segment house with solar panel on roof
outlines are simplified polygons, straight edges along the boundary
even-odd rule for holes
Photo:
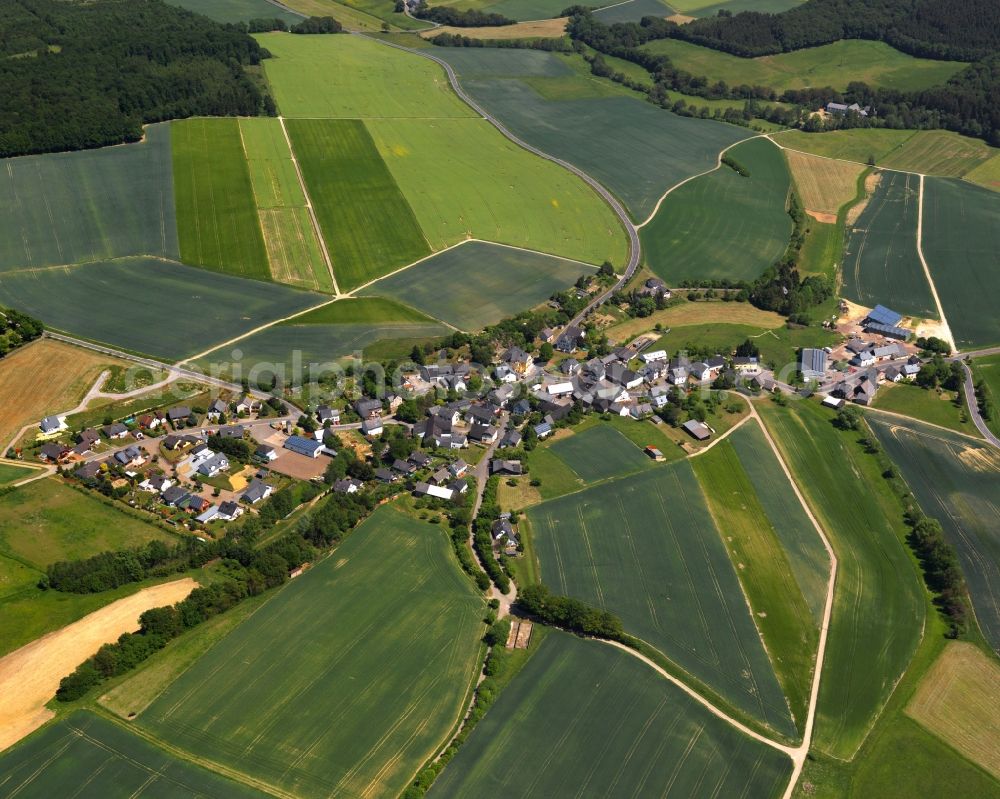
[[[862,322],[861,325],[866,332],[905,341],[910,335],[910,331],[898,326],[904,316],[879,304],[872,310]]]

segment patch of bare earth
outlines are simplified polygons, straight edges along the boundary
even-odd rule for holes
[[[848,210],[846,217],[846,226],[852,227],[866,207],[872,195],[881,181],[881,173],[874,172],[865,178],[865,197],[855,205]]]

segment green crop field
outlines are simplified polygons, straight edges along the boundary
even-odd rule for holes
[[[173,123],[172,138],[174,180],[181,259],[186,263],[239,276],[265,280],[270,279],[267,255],[259,222],[250,175],[241,140],[239,122],[235,119],[216,119],[194,118]]]
[[[715,171],[691,181],[668,195],[651,221],[640,231],[646,264],[671,286],[684,279],[739,279],[752,281],[776,261],[787,248],[793,225],[786,208],[790,184],[790,174],[781,150],[763,138],[735,146],[728,154],[751,172],[749,178],[724,165]]]
[[[853,757],[910,661],[921,635],[925,608],[924,590],[918,572],[901,539],[903,533],[902,508],[881,476],[876,460],[862,452],[855,432],[838,432],[831,424],[832,415],[815,402],[799,402],[784,408],[761,402],[759,410],[812,509],[831,542],[838,559],[836,590],[817,711],[814,745],[823,752],[842,759]]]
[[[690,351],[703,346],[713,348],[720,352],[732,353],[740,343],[748,338],[757,336],[765,329],[748,325],[721,323],[708,323],[703,325],[688,325],[672,327],[653,344],[652,349],[665,349],[672,355],[683,350]]]
[[[43,573],[15,559],[0,554],[0,603],[8,597],[26,591],[30,591],[38,582]]]
[[[300,35],[273,33],[255,37],[276,57],[264,61],[264,69],[281,113],[286,117],[335,118],[426,117],[462,117],[475,115],[451,90],[442,67],[428,60],[358,36]]]
[[[302,22],[303,16],[291,12],[279,5],[268,0],[165,0],[171,5],[175,5],[206,16],[219,22],[226,23],[247,22],[252,19],[283,19],[289,26]]]
[[[629,474],[650,467],[654,462],[635,445],[612,427],[604,424],[597,424],[585,430],[554,442],[549,448],[557,456],[587,484],[610,478]]]
[[[0,496],[0,553],[12,556],[41,570],[57,561],[79,560],[105,551],[142,546],[152,539],[172,543],[177,539],[164,531],[107,505],[100,499],[69,487],[52,478],[33,482]]]
[[[802,731],[806,716],[820,628],[804,596],[776,530],[729,439],[722,442],[702,456],[692,460],[692,465],[701,485],[711,514],[724,539],[777,677],[787,698],[798,728]],[[808,521],[799,511],[797,535],[808,540],[818,538]],[[757,429],[757,441],[745,440],[745,444],[767,447]],[[732,436],[738,437],[749,425],[745,425]],[[787,525],[788,519],[778,519],[779,523]]]
[[[544,583],[557,593],[574,596],[618,614],[627,630],[647,642],[733,705],[787,735],[795,735],[789,709],[747,607],[746,600],[720,534],[711,520],[702,491],[689,464],[686,460],[606,483],[531,508],[528,512]]]
[[[289,120],[286,124],[331,257],[337,282],[342,290],[348,290],[427,255],[430,249],[413,212],[378,152],[363,122],[356,120]]]
[[[594,17],[604,23],[609,25],[620,22],[638,22],[645,16],[667,17],[673,13],[673,9],[663,0],[628,0],[628,2],[611,4],[593,13]]]
[[[928,178],[925,183],[923,241],[922,248],[958,347],[964,349],[1000,344],[1000,315],[996,311],[996,298],[1000,289],[1000,194],[962,181]]]
[[[400,12],[396,12],[394,0],[337,0],[346,7],[357,13],[363,13],[385,21],[398,28],[409,30],[420,30],[430,27],[430,24],[407,16]]]
[[[695,75],[706,76],[710,84],[721,80],[732,86],[745,85],[769,87],[780,93],[786,90],[831,86],[842,91],[850,81],[862,81],[873,87],[910,91],[927,88],[941,84],[967,65],[961,62],[921,59],[903,53],[882,42],[853,39],[846,39],[829,44],[780,54],[755,58],[743,58],[676,39],[659,39],[642,46],[642,51],[668,56],[675,67]]]
[[[843,263],[844,296],[868,308],[883,303],[904,314],[924,318],[937,318],[936,308],[917,252],[916,241],[919,193],[919,178],[909,174],[882,171],[877,187],[848,234]]]
[[[143,254],[177,258],[178,249],[171,165],[171,134],[169,124],[147,125],[145,142],[103,149],[6,159],[0,164],[0,273],[13,268],[58,265]]]
[[[262,117],[238,119],[239,131],[250,173],[256,204],[259,209],[282,207],[301,207],[307,204],[299,182],[289,148],[282,129],[280,120]]]
[[[35,474],[37,470],[5,463],[0,463],[0,487],[4,486]]]
[[[0,798],[20,797],[90,796],[105,799],[130,799],[168,797],[174,799],[264,799],[266,794],[172,755],[125,728],[90,712],[78,711],[46,727],[0,757]]]
[[[593,270],[583,264],[537,253],[481,242],[470,242],[437,255],[368,287],[362,293],[383,295],[400,301],[463,330],[473,331],[545,301],[555,292],[567,289],[583,274],[592,274]]]
[[[361,297],[344,299],[323,306],[282,324],[292,326],[315,325],[376,325],[402,323],[425,324],[434,321],[414,309],[395,301],[379,297]]]
[[[839,130],[820,133],[807,133],[796,130],[782,132],[771,136],[775,141],[784,147],[829,158],[836,158],[864,164],[872,157],[879,165],[885,157],[903,147],[906,141],[914,136],[914,132],[909,130],[897,130],[885,128]]]
[[[658,109],[627,93],[569,68],[569,58],[547,53],[547,67],[535,52],[515,49],[500,51],[479,63],[477,54],[463,52],[464,48],[439,48],[438,55],[453,64],[462,77],[463,87],[516,135],[545,152],[574,164],[608,187],[627,207],[635,220],[647,218],[666,189],[684,179],[714,167],[720,150],[751,135],[749,130],[719,122],[681,117]],[[547,81],[555,81],[550,91],[541,92]],[[563,65],[571,74],[565,72],[555,65]]]
[[[627,239],[613,212],[588,185],[565,169],[534,156],[503,137],[489,122],[479,119],[443,120],[385,120],[369,120],[366,124],[381,155],[414,213],[430,246],[438,251],[470,237],[533,249],[598,265],[606,260],[620,265],[626,258]]]
[[[977,618],[984,635],[994,649],[1000,652],[1000,541],[997,536],[997,520],[1000,516],[1000,456],[990,445],[915,422],[904,423],[871,414],[869,422],[926,514],[939,520],[949,541],[957,550]]]
[[[284,5],[301,14],[308,16],[330,16],[340,22],[346,30],[355,31],[380,31],[383,20],[353,8],[343,5],[335,0],[285,0]]]
[[[284,792],[303,797],[397,795],[442,742],[464,709],[477,665],[484,604],[456,562],[444,531],[384,506],[354,531],[336,551],[285,588],[184,673],[138,719],[143,728],[173,745],[247,774]]]
[[[965,179],[972,182],[995,191],[1000,191],[1000,150],[996,154],[992,155],[989,159],[964,175]]]
[[[678,11],[698,17],[716,16],[719,11],[724,10],[734,14],[744,11],[757,11],[767,13],[778,13],[794,7],[800,4],[803,0],[725,0],[721,3],[707,0],[678,0],[676,6]]]
[[[533,21],[559,17],[566,6],[560,4],[560,0],[434,0],[429,6],[445,6],[458,9],[476,9],[487,13],[500,14],[506,18],[521,21]]]
[[[0,284],[0,304],[17,308],[44,321],[49,326],[86,338],[171,360],[182,358],[248,331],[268,321],[281,318],[319,303],[323,296],[270,283],[240,279],[233,276],[159,260],[135,259],[126,261],[83,265],[66,269],[8,275]]]
[[[901,414],[973,436],[980,437],[977,429],[966,412],[964,399],[958,400],[956,393],[937,389],[926,389],[914,383],[902,382],[895,384],[887,384],[879,392],[872,407]]]
[[[995,402],[1000,395],[1000,354],[996,354],[973,359],[973,369],[976,382],[983,380],[990,388]],[[988,426],[996,435],[1000,435],[1000,411],[996,410],[995,403],[993,418],[986,420]]]
[[[706,710],[631,655],[607,646],[556,632],[549,634],[435,782],[428,796],[432,798],[499,796],[658,796],[779,797],[790,774],[790,762],[783,753],[748,738]]]

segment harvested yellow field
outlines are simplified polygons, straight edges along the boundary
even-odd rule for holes
[[[61,680],[106,643],[114,642],[124,633],[137,630],[139,616],[147,609],[175,604],[187,596],[198,584],[190,577],[147,588],[112,603],[74,623],[47,635],[3,657],[0,661],[0,746],[2,751],[40,727],[55,714],[44,706],[53,698]]]
[[[786,149],[785,153],[798,193],[806,211],[821,221],[834,222],[841,207],[852,200],[857,194],[857,179],[866,167],[862,165],[818,157]]]
[[[1000,666],[974,645],[961,642],[951,642],[924,677],[906,709],[907,714],[978,765],[1000,778],[1000,712]]]
[[[531,21],[504,26],[463,28],[459,27],[443,26],[422,32],[421,37],[430,39],[442,33],[456,34],[475,39],[513,39],[536,38],[557,38],[564,35],[567,18],[561,18]]]
[[[773,329],[785,325],[785,319],[776,313],[758,309],[748,303],[726,302],[688,302],[676,305],[643,318],[630,319],[606,330],[609,339],[616,342],[621,341],[648,330],[658,323],[667,328],[717,323],[747,325],[765,329]]]
[[[0,446],[5,448],[18,431],[25,425],[39,420],[45,416],[72,409],[84,398],[102,372],[114,365],[125,366],[124,362],[84,349],[49,339],[40,339],[16,350],[0,361]]]

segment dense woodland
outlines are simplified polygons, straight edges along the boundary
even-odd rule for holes
[[[648,93],[652,101],[672,108],[667,90],[712,99],[741,99],[748,102],[781,101],[812,110],[830,101],[857,102],[874,110],[867,119],[853,114],[823,122],[816,118],[803,119],[801,111],[778,108],[756,114],[782,124],[793,125],[802,122],[806,130],[869,126],[914,129],[944,128],[1000,144],[1000,3],[977,0],[959,3],[947,0],[813,0],[776,16],[748,11],[731,17],[725,13],[684,25],[653,17],[644,17],[640,23],[603,24],[583,8],[566,9],[574,13],[567,30],[572,38],[602,53],[635,62],[651,72],[654,87],[632,86]],[[874,88],[856,80],[848,83],[845,91],[824,87],[778,92],[768,86],[732,85],[677,69],[666,55],[652,55],[639,49],[643,43],[673,37],[746,57],[785,52],[848,38],[880,40],[919,57],[975,61],[942,86],[911,92]],[[625,76],[618,76],[600,59],[592,59],[592,71],[629,83]]]
[[[268,55],[242,27],[217,24],[206,17],[153,0],[98,0],[82,3],[53,0],[0,0],[0,156],[81,149],[140,140],[143,124],[195,115],[253,115],[274,112],[273,102],[249,77],[245,68],[257,64]]]
[[[41,321],[13,309],[0,307],[0,358],[20,346],[36,339],[42,335],[44,327]]]

